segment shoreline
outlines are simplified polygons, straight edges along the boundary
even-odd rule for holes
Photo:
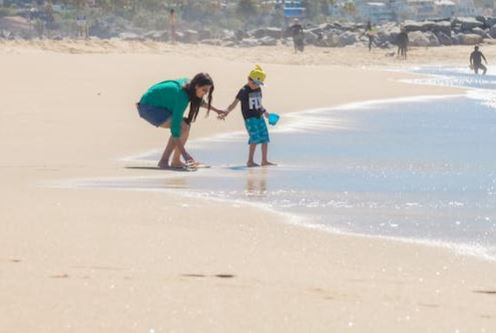
[[[116,183],[137,178],[129,177],[98,177],[92,178],[68,179],[49,182],[46,186],[52,188],[58,188],[76,190],[82,190],[101,189],[113,191],[123,191],[156,192],[170,195],[178,193],[185,198],[198,198],[207,202],[210,201],[235,205],[241,205],[280,216],[283,223],[301,228],[343,236],[390,241],[402,244],[408,244],[446,250],[454,256],[463,256],[486,262],[496,262],[496,257],[488,254],[486,249],[481,249],[476,245],[463,244],[447,241],[372,234],[344,231],[330,225],[318,224],[303,221],[312,219],[307,216],[295,213],[284,212],[279,208],[260,202],[254,202],[247,199],[233,198],[207,197],[193,188],[189,189],[173,188],[160,189],[154,188],[140,188],[98,185],[95,183],[106,181]],[[467,97],[472,89],[460,86],[455,88],[465,89],[464,94],[454,95],[432,95],[412,96],[354,102],[325,108],[311,109],[286,113],[284,117],[293,117],[304,114],[320,113],[346,109],[352,110],[361,107],[410,102],[448,99],[452,98]],[[212,135],[191,140],[188,144],[196,149],[205,149],[204,145],[213,140],[231,139],[245,133],[240,131]],[[150,150],[150,151],[119,158],[118,161],[124,163],[128,162],[138,165],[140,161],[149,165],[149,160],[139,159],[155,153],[160,153],[160,150]],[[291,132],[299,129],[308,130],[304,124],[295,129],[295,121],[289,121],[272,130],[278,132]],[[182,177],[180,173],[173,174],[164,170],[160,178],[166,179]],[[154,175],[147,178],[155,179],[159,177]],[[192,177],[201,175],[187,174]],[[213,166],[215,170],[220,166]],[[140,176],[140,180],[147,177]],[[89,182],[93,185],[84,185]],[[422,83],[409,83],[413,85]]]
[[[195,59],[193,45],[187,58],[181,52],[157,55],[138,54],[72,55],[33,50],[29,53],[3,54],[0,67],[6,78],[0,88],[9,98],[1,99],[0,148],[6,157],[1,163],[0,216],[3,239],[0,243],[0,330],[29,332],[70,330],[74,332],[103,331],[136,332],[200,331],[215,332],[300,332],[304,331],[417,332],[489,331],[496,325],[494,287],[495,265],[468,257],[454,255],[447,250],[380,240],[331,234],[285,224],[278,216],[255,208],[152,192],[92,190],[84,191],[35,187],[40,180],[74,179],[80,177],[141,177],[146,173],[122,168],[120,157],[163,145],[168,133],[153,129],[139,119],[132,108],[136,95],[155,80],[208,69],[216,80],[216,105],[230,103],[235,89],[245,81],[244,73],[253,66],[250,59],[228,49],[219,59],[209,56]],[[265,106],[283,115],[293,111],[364,100],[424,94],[459,94],[459,89],[413,86],[397,82],[397,78],[417,76],[356,69],[345,66],[301,66],[261,64],[270,74],[270,89],[264,97]],[[243,127],[238,113],[228,123],[205,118],[195,124],[192,139],[239,130]],[[341,55],[336,51],[336,61],[351,62],[346,51]],[[178,178],[172,185],[185,186]],[[262,54],[265,60],[274,55]]]

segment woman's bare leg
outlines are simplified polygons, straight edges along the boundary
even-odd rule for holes
[[[159,162],[158,163],[158,167],[161,168],[165,168],[163,169],[169,168],[169,159],[172,152],[175,147],[175,143],[172,138],[172,136],[170,136],[161,158]],[[171,124],[171,119],[168,120],[159,127],[169,129]]]
[[[185,164],[181,162],[181,154],[179,150],[175,148],[171,164],[172,167],[183,167],[186,165]],[[184,147],[189,137],[190,127],[190,125],[187,125],[183,120],[181,136],[180,141]]]

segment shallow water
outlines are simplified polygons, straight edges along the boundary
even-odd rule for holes
[[[496,109],[491,104],[491,91],[476,89],[467,96],[444,98],[423,98],[385,103],[364,103],[345,107],[293,114],[284,117],[283,124],[271,133],[270,157],[281,165],[277,167],[246,169],[244,165],[247,153],[246,135],[241,133],[198,141],[192,145],[192,153],[198,159],[215,167],[185,174],[176,173],[171,179],[169,172],[155,171],[143,172],[147,177],[86,181],[78,186],[144,189],[186,189],[202,196],[225,199],[239,199],[267,205],[278,210],[310,217],[305,223],[345,232],[391,237],[450,245],[489,259],[496,259]],[[442,72],[443,80],[452,80],[472,87],[479,78],[462,78],[467,74],[447,69],[431,70],[436,75]],[[133,161],[134,166],[152,164],[158,159],[159,152],[142,155]],[[494,87],[496,76],[486,76],[483,87]]]

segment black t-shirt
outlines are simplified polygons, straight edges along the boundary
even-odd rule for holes
[[[304,33],[303,28],[300,24],[293,24],[290,28],[289,30],[292,37],[298,37]]]
[[[260,118],[265,111],[261,103],[262,99],[262,92],[260,88],[252,90],[247,84],[242,88],[241,88],[236,97],[241,103],[241,108],[244,119],[253,118]]]

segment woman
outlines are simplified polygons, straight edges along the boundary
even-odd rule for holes
[[[170,80],[161,82],[151,87],[141,98],[137,106],[138,111],[140,116],[154,126],[170,129],[171,135],[161,158],[158,164],[158,168],[169,169],[184,169],[188,166],[194,166],[198,164],[185,149],[184,146],[188,138],[191,122],[195,121],[200,107],[207,108],[207,117],[211,109],[221,116],[224,112],[215,108],[211,105],[214,88],[213,81],[209,75],[205,73],[198,73],[189,83],[187,79]],[[187,118],[183,118],[186,109],[188,104],[190,104],[189,114]],[[168,162],[174,150],[176,152],[171,163]],[[185,159],[186,165],[179,160],[181,156]],[[206,95],[208,102],[202,100]]]

